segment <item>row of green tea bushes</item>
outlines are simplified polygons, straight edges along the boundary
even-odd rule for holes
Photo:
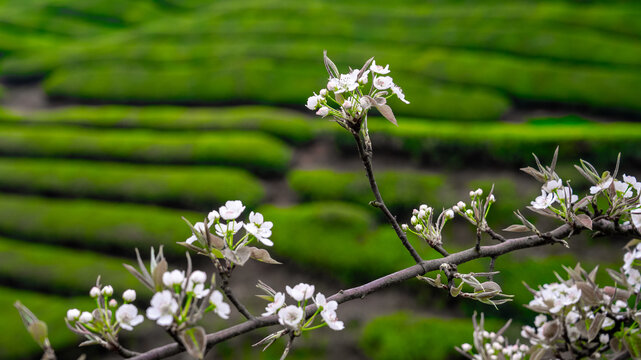
[[[637,71],[612,69],[547,62],[538,60],[520,59],[505,55],[463,51],[428,50],[407,64],[407,69],[433,78],[455,83],[487,86],[504,92],[514,97],[527,100],[548,101],[585,105],[597,108],[610,108],[639,112],[641,108],[633,91],[641,86],[641,76]]]
[[[22,359],[41,356],[42,351],[34,341],[24,327],[20,317],[13,305],[16,300],[20,300],[25,305],[41,320],[47,323],[50,341],[55,350],[70,346],[79,340],[78,336],[69,331],[63,320],[67,310],[71,308],[90,309],[95,307],[94,301],[88,296],[76,297],[72,298],[55,296],[46,294],[0,287],[0,316],[3,320],[0,326],[1,335],[0,340],[0,359]]]
[[[363,331],[360,340],[360,346],[371,359],[378,360],[411,360],[426,359],[441,360],[458,358],[459,356],[454,347],[466,342],[472,343],[473,326],[471,318],[448,318],[424,317],[404,312],[400,312],[378,317],[368,323]],[[492,319],[486,319],[486,326],[487,331],[498,331],[503,324],[499,321]]]
[[[0,194],[0,235],[27,241],[55,244],[106,252],[116,253],[120,256],[135,257],[134,248],[138,248],[144,254],[148,254],[150,247],[164,246],[166,253],[177,255],[184,254],[184,248],[176,244],[190,236],[191,232],[180,216],[184,216],[193,222],[200,221],[207,214],[165,209],[151,206],[113,203],[85,200],[64,200],[4,194]]]
[[[101,281],[105,284],[111,284],[119,292],[123,291],[128,288],[140,288],[140,283],[123,267],[123,263],[133,264],[132,260],[112,257],[92,252],[35,243],[0,238],[0,280],[4,284],[11,284],[21,288],[26,288],[60,294],[69,295],[87,295],[90,288],[95,284],[97,275],[101,275]]]
[[[142,128],[160,130],[248,130],[264,132],[295,144],[307,143],[313,139],[318,122],[312,124],[309,117],[304,116],[300,113],[281,108],[261,106],[241,106],[218,108],[197,108],[166,106],[149,106],[145,107],[133,106],[103,105],[105,106],[74,106],[51,110],[36,112],[25,116],[9,115],[5,118],[0,112],[0,120],[33,124],[49,124],[74,125],[88,127],[123,128]]]
[[[299,63],[271,58],[256,58],[236,61],[223,66],[199,65],[164,65],[156,67],[121,63],[91,64],[62,67],[45,80],[45,88],[48,94],[54,97],[121,102],[140,102],[144,103],[165,102],[188,104],[236,101],[287,104],[302,106],[313,92],[326,86],[326,73],[317,63]],[[497,92],[473,87],[443,84],[434,81],[413,79],[408,74],[404,80],[399,80],[411,101],[410,106],[395,100],[391,102],[400,105],[395,107],[397,113],[413,116],[468,120],[496,119],[508,109],[509,101]],[[171,82],[171,87],[162,86]]]
[[[454,205],[459,201],[469,202],[467,195],[468,191],[482,188],[487,194],[494,185],[494,194],[498,200],[493,206],[488,219],[493,226],[505,226],[510,225],[513,218],[513,211],[527,205],[529,201],[519,200],[518,192],[513,178],[499,177],[488,180],[473,180],[463,185],[463,189],[456,189],[452,182],[455,173],[448,176],[421,173],[413,171],[384,171],[377,174],[376,179],[379,189],[391,211],[403,219],[409,218],[412,209],[417,208],[421,204],[428,204],[436,209],[447,208]],[[366,206],[374,199],[368,182],[364,172],[338,172],[328,169],[318,169],[314,170],[293,170],[288,173],[289,184],[303,201],[347,201]],[[533,180],[530,190],[521,189],[521,194],[526,193],[532,199],[538,194],[538,185]]]
[[[86,129],[71,127],[48,127],[12,125],[0,125],[0,154],[7,156],[50,157],[64,157],[166,164],[201,164],[226,165],[245,168],[266,175],[280,174],[287,170],[292,157],[292,150],[280,140],[265,134],[253,132],[232,132],[169,133],[147,130],[120,130]]]
[[[288,173],[288,180],[291,187],[304,201],[325,201],[330,200],[355,202],[359,204],[366,205],[374,199],[368,182],[364,172],[337,172],[327,169],[319,169],[315,170],[293,170]],[[377,181],[379,188],[391,210],[396,212],[409,210],[423,203],[436,205],[444,202],[445,197],[442,191],[445,180],[443,176],[437,175],[427,175],[423,173],[403,171],[386,171],[377,174]]]
[[[370,135],[377,151],[397,152],[408,155],[423,162],[455,168],[474,166],[499,165],[521,166],[534,165],[531,153],[535,153],[542,159],[550,159],[556,147],[560,145],[559,160],[575,163],[581,158],[592,161],[603,167],[615,163],[619,151],[624,155],[623,160],[629,164],[641,163],[641,155],[637,150],[637,145],[641,136],[641,126],[634,123],[611,123],[555,124],[551,123],[547,126],[539,124],[486,123],[482,124],[469,124],[462,130],[460,124],[400,118],[398,127],[392,125],[387,122],[372,118],[369,122]],[[335,126],[332,130],[339,147],[349,152],[353,152],[353,139],[345,134],[341,128]]]
[[[10,158],[0,158],[0,187],[2,191],[77,198],[89,198],[139,203],[146,203],[206,211],[228,200],[241,200],[250,207],[254,207],[261,202],[265,194],[265,190],[259,180],[249,173],[241,169],[231,168],[176,166],[165,166],[61,160]]]

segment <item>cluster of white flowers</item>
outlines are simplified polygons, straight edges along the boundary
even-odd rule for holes
[[[222,293],[218,290],[206,288],[207,275],[202,271],[197,270],[191,273],[187,280],[184,271],[178,270],[164,272],[162,279],[165,289],[154,294],[151,300],[150,307],[148,307],[146,312],[148,319],[156,321],[157,325],[165,326],[169,326],[174,323],[181,324],[189,320],[194,311],[199,308],[197,302],[209,301],[209,305],[204,312],[213,310],[217,315],[224,319],[228,319],[231,311],[230,305],[224,302]]]
[[[122,294],[123,304],[118,307],[118,302],[115,298],[111,298],[115,292],[110,284],[103,287],[102,288],[98,285],[91,288],[89,295],[95,299],[97,307],[92,311],[81,311],[75,308],[67,310],[66,319],[73,331],[84,336],[92,342],[99,343],[106,337],[116,337],[120,330],[123,329],[130,331],[144,320],[143,316],[138,314],[138,308],[134,305],[130,303],[136,300],[136,291],[132,289],[127,290]]]
[[[213,225],[214,233],[223,239],[229,248],[233,250],[237,250],[247,245],[255,240],[267,246],[272,246],[273,242],[270,239],[272,233],[273,223],[269,221],[265,221],[263,215],[257,212],[250,212],[247,222],[237,221],[238,217],[242,214],[246,207],[238,200],[227,201],[225,205],[220,207],[218,211],[214,210],[209,213],[207,217],[207,223],[203,222],[198,222],[193,225],[192,235],[186,241],[187,244],[194,244],[200,239],[204,239],[206,232],[211,230]],[[234,240],[236,235],[243,227],[246,233],[239,240]]]
[[[496,198],[492,192],[483,199],[483,190],[479,188],[469,192],[470,202],[469,208],[466,203],[460,200],[452,209],[473,225],[480,226],[483,230],[487,225],[486,219],[492,204],[496,203]]]
[[[624,264],[622,269],[626,277],[627,282],[632,288],[637,295],[641,289],[641,272],[633,265],[640,265],[636,260],[641,258],[641,242],[634,247],[625,253],[623,260],[624,260]]]
[[[535,308],[539,311],[545,311],[552,314],[556,314],[567,306],[577,303],[581,297],[581,290],[575,285],[569,286],[564,283],[553,283],[551,284],[544,284],[536,293],[533,300],[530,301],[529,306],[531,308]]]
[[[422,203],[418,209],[413,209],[412,216],[410,220],[411,227],[406,224],[402,224],[401,226],[404,231],[413,233],[433,246],[442,245],[442,231],[446,223],[450,220],[454,218],[455,214],[453,209],[448,209],[441,212],[435,222],[433,221],[434,209]]]
[[[326,87],[308,98],[306,107],[311,110],[315,110],[317,115],[324,117],[331,115],[338,120],[352,121],[356,119],[363,119],[371,107],[378,107],[385,106],[386,100],[395,95],[404,103],[409,104],[401,88],[393,82],[392,77],[388,76],[390,72],[389,65],[383,66],[377,64],[373,59],[369,66],[362,69],[354,69],[342,75],[329,70],[330,76]],[[370,75],[372,79],[370,89],[364,88],[370,81]]]
[[[300,283],[294,287],[286,286],[286,293],[296,301],[296,305],[287,305],[285,302],[285,294],[281,292],[275,292],[269,288],[269,298],[273,300],[266,306],[265,311],[262,315],[267,316],[277,314],[279,322],[282,325],[296,333],[303,331],[312,330],[326,325],[336,331],[344,329],[344,323],[337,318],[336,310],[339,304],[335,301],[328,301],[323,294],[319,292],[314,296],[315,286],[303,283]],[[306,322],[304,310],[308,303],[309,299],[313,300],[317,307],[317,310]],[[319,325],[314,325],[313,321],[319,313],[323,322]]]
[[[501,359],[510,360],[521,360],[526,358],[529,347],[523,344],[508,344],[506,338],[493,332],[482,331],[475,335],[476,338],[482,339],[483,347],[479,354],[472,354],[473,346],[467,343],[462,344],[460,348],[463,352],[471,354],[473,359],[478,360],[486,359],[491,360],[497,360]]]
[[[550,208],[550,209],[559,214],[561,211],[551,206],[558,202],[564,209],[569,208],[578,201],[578,196],[574,194],[572,188],[568,186],[563,186],[563,181],[560,179],[552,179],[543,184],[541,191],[541,195],[531,202],[532,207],[536,209],[542,210]]]

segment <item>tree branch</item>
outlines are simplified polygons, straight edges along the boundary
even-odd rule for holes
[[[438,270],[442,264],[446,263],[458,265],[480,258],[487,257],[494,258],[517,250],[555,243],[554,238],[564,238],[573,234],[575,229],[572,225],[564,224],[549,232],[540,235],[531,235],[507,240],[498,244],[487,246],[481,246],[477,252],[475,247],[441,258],[429,260],[425,260],[418,264],[382,277],[360,286],[338,292],[327,299],[329,301],[333,300],[342,303],[355,299],[364,297],[372,293],[431,271]],[[207,346],[211,347],[218,343],[256,329],[278,324],[277,314],[265,317],[259,317],[214,333],[207,334]],[[636,229],[631,225],[620,225],[619,232],[612,221],[603,219],[593,222],[593,229],[604,233],[624,235],[637,235]],[[173,343],[152,350],[132,358],[138,360],[162,359],[169,356],[177,354],[183,351],[179,344]],[[316,305],[310,305],[305,308],[306,316],[311,316],[316,310]]]
[[[366,150],[358,131],[352,130],[352,134],[355,139],[360,158],[365,168],[367,177],[372,191],[375,197],[375,201],[369,204],[380,209],[383,213],[395,231],[397,236],[410,254],[417,264],[419,264],[423,261],[418,253],[409,242],[406,235],[402,230],[396,219],[386,206],[380,192],[373,173],[371,158],[372,154]]]

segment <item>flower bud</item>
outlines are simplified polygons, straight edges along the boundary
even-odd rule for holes
[[[90,293],[89,293],[92,298],[97,298],[100,294],[101,292],[99,288],[94,286],[94,287],[91,288]]]
[[[329,108],[325,106],[323,106],[316,112],[316,116],[317,115],[324,117],[328,115],[329,113]]]
[[[409,228],[407,224],[402,224],[401,227],[403,231],[407,231]]]
[[[416,225],[418,222],[418,218],[416,216],[412,216],[411,220],[411,224],[414,225]]]
[[[342,105],[342,106],[344,109],[348,109],[352,108],[352,102],[349,100],[345,100]]]
[[[421,224],[417,224],[415,227],[415,230],[419,232],[421,232],[423,230],[423,226]]]
[[[476,203],[477,205],[476,201],[471,201],[471,207],[474,207],[472,208],[476,207]]]
[[[136,291],[132,289],[127,289],[123,294],[123,300],[126,302],[131,302],[135,301],[136,297]]]
[[[474,214],[472,210],[471,209],[467,209],[469,210],[465,210],[467,211],[465,212],[468,217],[473,218],[474,216]]]
[[[465,352],[470,352],[468,351],[472,350],[472,345],[468,344],[469,343],[465,343],[461,345],[461,349]]]
[[[475,191],[475,195],[480,196],[483,194],[483,190],[479,188]]]
[[[327,89],[322,89],[319,91],[319,95],[323,97],[326,97],[328,92],[327,93]]]
[[[427,211],[428,207],[426,204],[422,204],[421,206],[420,204],[419,210]]]
[[[456,212],[460,211],[459,207],[456,205],[455,204],[452,208],[453,211]]]
[[[108,285],[104,287],[103,286],[102,293],[105,296],[109,296],[113,295],[113,287],[110,285]]]
[[[207,277],[206,273],[202,271],[198,270],[197,270],[193,272],[190,277],[190,280],[195,283],[203,283],[206,281]]]
[[[114,308],[118,306],[118,302],[114,299],[111,299],[108,304],[110,308],[111,307]]]
[[[490,195],[488,200],[490,203],[494,203],[496,200],[494,195],[492,195],[494,194]]]
[[[464,209],[466,206],[466,204],[464,202],[460,201],[457,204],[457,205],[460,209]]]
[[[422,219],[426,218],[427,215],[425,211],[424,210],[420,210],[418,216],[418,217]]]
[[[82,323],[87,323],[92,321],[93,319],[93,317],[91,313],[84,311],[86,312],[82,312],[82,313],[79,317],[79,321]]]
[[[449,209],[445,211],[445,217],[446,219],[450,219],[454,218],[454,211],[451,209]]]
[[[413,208],[412,214],[414,215],[418,215],[419,211],[420,210],[414,209]]]
[[[470,191],[469,194],[470,198],[472,198],[476,195],[475,191]]]
[[[73,321],[78,319],[81,313],[80,310],[74,308],[67,311],[67,318],[69,321]]]

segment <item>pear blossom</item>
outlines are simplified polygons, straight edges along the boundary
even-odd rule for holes
[[[546,191],[548,193],[550,193],[562,187],[562,180],[558,179],[559,180],[550,180],[542,186],[542,189]]]
[[[614,180],[614,184],[615,190],[619,193],[621,193],[624,198],[629,198],[633,196],[633,187],[629,184],[625,182],[621,182],[617,180]]]
[[[222,293],[218,290],[213,290],[209,299],[211,304],[214,305],[214,312],[219,316],[224,319],[228,319],[230,315],[231,311],[230,305],[224,302]]]
[[[370,70],[374,73],[382,74],[383,75],[387,74],[390,72],[389,68],[389,64],[384,67],[380,65],[377,65],[375,60],[373,60],[370,66]]]
[[[255,236],[257,240],[264,244],[268,246],[272,246],[273,242],[269,238],[272,234],[271,230],[272,224],[271,222],[266,222],[260,225],[257,225],[254,223],[245,224],[244,226],[247,232]]]
[[[131,302],[135,301],[136,297],[136,291],[132,289],[129,289],[124,292],[122,297],[125,302]]]
[[[340,74],[337,83],[330,80],[328,84],[328,90],[333,91],[337,94],[354,91],[358,86],[357,78],[359,70],[354,70],[347,74]],[[332,86],[330,89],[330,82]]]
[[[379,90],[385,90],[391,88],[394,84],[393,85],[393,80],[391,77],[387,76],[380,76],[382,77],[377,77],[375,78],[373,83],[375,88]]]
[[[331,301],[326,304],[325,308],[321,311],[321,315],[323,319],[328,326],[333,330],[339,331],[344,329],[344,323],[338,320],[335,310],[336,310],[337,304],[335,301]]]
[[[79,317],[78,321],[82,323],[87,323],[93,321],[93,317],[91,313],[84,311],[86,312],[82,312],[82,313]]]
[[[347,110],[352,108],[352,102],[348,99],[343,102],[342,107]]]
[[[450,219],[454,218],[454,211],[451,209],[447,209],[449,210],[446,210],[444,215],[446,219]]]
[[[222,237],[226,237],[229,234],[233,235],[237,233],[242,227],[243,229],[243,222],[237,222],[232,220],[227,223],[228,224],[219,223],[214,226],[216,234]]]
[[[207,217],[208,219],[208,226],[211,226],[215,220],[220,218],[220,215],[218,211],[214,210],[210,211],[212,212],[209,212]]]
[[[80,310],[73,308],[75,309],[69,309],[67,312],[66,318],[70,321],[73,321],[78,319],[81,313]]]
[[[324,98],[325,97],[326,97],[328,93],[327,89],[324,88],[319,91],[319,95]]]
[[[609,335],[606,333],[604,333],[599,336],[599,342],[603,344],[607,344],[609,341]]]
[[[91,288],[89,293],[92,298],[96,298],[96,297],[100,296],[101,292],[100,288],[94,286],[94,287]]]
[[[163,284],[168,287],[172,287],[175,285],[180,285],[184,282],[185,276],[184,271],[176,270],[174,270],[170,272],[169,271],[165,272],[162,277]]]
[[[194,230],[198,231],[201,234],[206,234],[205,224],[202,222],[198,222],[194,224]],[[197,241],[197,236],[196,234],[192,232],[192,234],[187,240],[186,238],[186,243],[191,244],[196,241]]]
[[[299,330],[304,317],[304,313],[303,309],[297,306],[293,305],[289,305],[289,306],[282,308],[278,311],[279,323],[293,330]]]
[[[534,201],[531,202],[531,205],[536,209],[545,209],[549,207],[556,199],[556,195],[552,193],[547,193],[543,190],[541,190],[541,195],[537,197]]]
[[[300,283],[292,288],[286,285],[286,290],[289,295],[297,301],[302,301],[308,299],[312,297],[315,289],[314,285],[310,285],[305,283]]]
[[[330,78],[326,86],[329,91],[336,91],[338,88],[340,84],[338,79],[336,78]]]
[[[596,185],[590,187],[590,193],[592,194],[596,194],[605,189],[609,188],[613,181],[614,180],[610,177],[607,178]]]
[[[547,320],[547,318],[544,314],[540,314],[535,317],[534,323],[537,328],[542,326]]]
[[[116,319],[119,323],[121,328],[131,331],[133,327],[139,324],[144,320],[143,316],[138,314],[138,310],[135,305],[129,304],[124,304],[118,308],[115,315]]]
[[[146,312],[148,319],[156,321],[158,325],[165,326],[170,326],[174,319],[174,316],[180,307],[169,290],[164,290],[161,292],[155,293],[151,300],[151,307],[148,308]]]
[[[110,299],[108,305],[110,307],[114,308],[118,306],[118,303],[116,299]]]
[[[316,112],[316,116],[317,115],[324,117],[328,115],[329,115],[329,108],[327,106],[323,106]]]
[[[407,104],[411,104],[410,103],[407,99],[406,101],[405,95],[400,87],[394,84],[391,88],[392,92],[398,97],[398,99]]]
[[[306,107],[311,110],[316,110],[323,98],[321,96],[314,93],[314,95],[309,97],[307,101]]]
[[[465,343],[461,345],[461,349],[465,352],[470,352],[468,351],[472,350],[472,345],[469,344],[469,343]]]
[[[563,187],[559,192],[559,195],[557,196],[557,200],[563,201],[567,203],[569,199],[569,203],[572,204],[578,201],[578,196],[573,194],[573,192],[571,188],[566,186],[567,187]]]
[[[630,213],[630,217],[633,224],[637,230],[637,231],[641,231],[641,208],[636,208],[638,209],[633,209]]]
[[[268,304],[265,309],[266,311],[262,315],[262,316],[266,316],[271,315],[277,312],[285,303],[285,296],[283,293],[279,292],[274,295],[274,301]]]
[[[366,70],[361,76],[362,77],[358,78],[358,82],[363,85],[368,83],[370,70]]]
[[[227,201],[225,205],[220,207],[219,210],[220,216],[225,220],[235,220],[245,209],[245,207],[240,200],[230,201]]]
[[[615,322],[612,318],[608,317],[606,317],[602,325],[602,329],[606,329],[610,327],[615,324]]]
[[[203,283],[206,281],[207,277],[206,273],[202,271],[198,270],[194,271],[193,271],[190,276],[190,281],[194,282],[195,283]]]

